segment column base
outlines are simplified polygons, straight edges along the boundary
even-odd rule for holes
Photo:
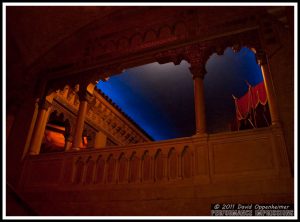
[[[72,149],[65,150],[65,152],[69,152],[78,151],[78,150],[71,148]]]
[[[81,149],[77,147],[75,149],[74,147],[69,150],[70,151],[79,151]]]
[[[271,125],[271,126],[276,127],[281,127],[281,125],[280,121],[275,121],[273,122],[272,120]]]
[[[71,151],[72,147],[71,149],[72,143],[69,141],[67,141],[65,145],[65,151],[68,152],[66,151]]]
[[[192,136],[195,137],[207,137],[208,135],[208,133],[204,132],[197,132]]]

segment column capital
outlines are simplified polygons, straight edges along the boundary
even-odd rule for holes
[[[39,108],[40,110],[43,109],[47,111],[51,106],[52,104],[48,101],[46,99],[42,99],[37,103],[39,104]]]
[[[197,65],[191,65],[191,67],[189,69],[192,75],[193,75],[193,79],[199,78],[204,79],[205,73],[206,75],[205,65],[199,65],[195,64]]]
[[[255,55],[256,55],[256,59],[258,64],[261,65],[265,65],[267,62],[267,56],[265,52],[266,51],[260,50],[258,50]]]
[[[194,64],[205,64],[209,57],[211,53],[211,49],[210,48],[206,46],[202,46],[198,44],[195,44],[187,46],[184,49],[184,57],[191,65]]]
[[[198,45],[199,44],[195,44],[185,47],[184,56],[184,58],[190,63],[191,67],[189,68],[192,74],[194,79],[197,78],[202,78],[203,80],[205,73],[206,75],[205,65],[211,53],[209,52],[211,51],[210,48]]]
[[[94,97],[93,96],[89,94],[86,90],[79,90],[77,94],[79,98],[80,102],[85,101],[92,101],[90,100]]]

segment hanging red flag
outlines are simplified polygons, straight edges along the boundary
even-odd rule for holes
[[[256,113],[255,115],[255,110],[259,104],[262,104],[264,107],[267,103],[267,96],[264,84],[264,82],[262,82],[254,86],[252,86],[246,81],[247,85],[249,86],[246,94],[239,98],[236,98],[234,95],[233,97],[235,101],[236,115],[237,122],[238,121],[248,119],[253,127],[256,127],[256,123],[255,119]]]

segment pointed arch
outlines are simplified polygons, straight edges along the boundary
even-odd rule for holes
[[[86,184],[90,184],[93,183],[94,177],[94,171],[95,163],[91,156],[89,156],[86,162],[86,167],[85,178],[85,182]]]
[[[106,180],[109,184],[110,183],[114,182],[115,177],[116,163],[115,159],[113,158],[113,154],[110,154],[108,157],[106,162],[107,166]]]
[[[105,164],[105,161],[102,155],[100,155],[97,160],[96,167],[96,172],[95,183],[100,183],[104,181]]]
[[[73,183],[75,184],[79,184],[82,183],[84,168],[84,162],[82,158],[80,157],[79,157],[76,162],[75,165],[75,171],[73,179]]]
[[[144,37],[144,41],[142,42],[148,42],[155,41],[157,39],[157,35],[155,31],[151,29],[152,30],[148,30],[145,34]]]
[[[134,151],[131,156],[130,159],[129,181],[132,182],[136,182],[138,179],[139,171],[139,167],[140,163],[139,159],[136,155],[136,152]]]
[[[126,158],[124,153],[122,152],[119,157],[119,163],[118,168],[119,166],[118,175],[118,180],[121,184],[122,183],[126,181],[127,181],[128,175],[127,177],[128,167],[128,160]]]
[[[181,155],[182,169],[182,174],[183,178],[188,178],[192,177],[192,154],[189,147],[187,146],[185,146],[183,150]]]
[[[163,179],[164,175],[164,163],[162,155],[162,153],[161,149],[158,149],[155,155],[155,179],[159,181]]]
[[[176,179],[178,175],[178,158],[174,147],[172,148],[171,148],[168,154],[168,174],[170,179]]]
[[[136,34],[132,36],[130,40],[130,46],[134,48],[139,47],[142,43],[143,42],[143,38],[141,34]]]
[[[147,181],[151,180],[151,158],[149,154],[149,151],[146,150],[143,155],[142,158],[142,179],[143,181]]]
[[[159,31],[159,37],[160,39],[164,38],[168,38],[172,35],[172,31],[170,27],[168,26],[164,26],[160,28]]]

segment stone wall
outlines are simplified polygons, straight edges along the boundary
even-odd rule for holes
[[[280,128],[272,127],[238,132],[222,133],[208,136],[184,138],[160,142],[140,144],[130,146],[90,151],[50,154],[35,156],[27,158],[22,177],[22,193],[39,214],[44,215],[151,215],[210,215],[210,205],[214,203],[293,203],[293,180],[291,176],[287,155]]]

